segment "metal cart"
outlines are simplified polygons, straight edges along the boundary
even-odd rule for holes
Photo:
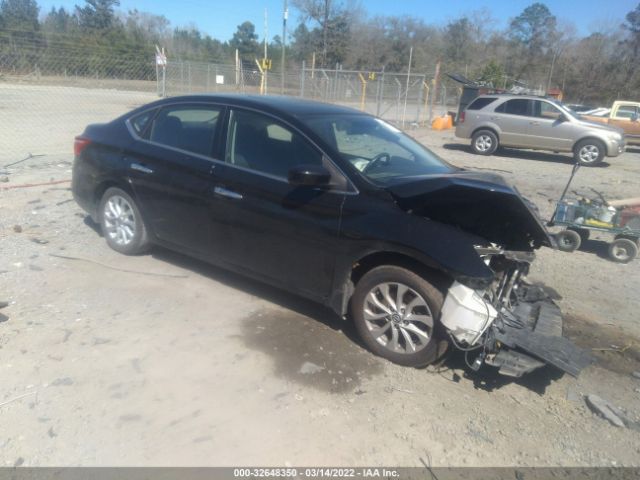
[[[600,192],[592,189],[598,198],[591,198],[587,195],[573,191],[575,198],[567,198],[566,195],[572,180],[579,168],[577,163],[573,168],[570,178],[557,204],[553,216],[547,225],[552,226],[561,226],[565,228],[555,235],[558,249],[569,252],[577,250],[589,237],[591,231],[607,233],[613,236],[613,241],[609,243],[608,255],[611,260],[620,263],[627,263],[636,258],[640,245],[640,209],[637,216],[625,217],[621,211],[611,206]]]

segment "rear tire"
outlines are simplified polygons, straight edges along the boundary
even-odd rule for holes
[[[497,136],[493,131],[489,130],[479,130],[473,135],[471,143],[471,147],[474,153],[481,155],[490,155],[494,153],[499,146],[499,142]]]
[[[102,231],[107,243],[113,250],[126,255],[137,255],[148,251],[150,244],[148,232],[136,203],[126,191],[116,187],[106,189],[99,206],[99,219]]]
[[[556,239],[559,250],[567,252],[572,252],[576,250],[580,247],[581,243],[581,237],[576,231],[572,230],[564,230],[556,234]]]
[[[574,148],[574,158],[577,163],[584,166],[594,166],[600,164],[604,158],[606,152],[606,148],[603,142],[595,139],[586,139],[577,143]]]
[[[439,322],[440,313],[444,298],[443,292],[417,274],[404,268],[395,266],[380,266],[369,271],[357,283],[350,305],[351,314],[360,337],[370,351],[397,364],[414,367],[422,367],[434,362],[446,351],[448,345]]]
[[[619,238],[610,244],[608,252],[611,259],[618,263],[628,263],[634,259],[635,259],[638,253],[638,244],[635,242],[627,238]]]

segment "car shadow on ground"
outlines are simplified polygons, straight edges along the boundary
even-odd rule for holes
[[[344,332],[350,340],[363,347],[351,322],[345,321],[327,307],[320,304],[281,289],[236,273],[161,247],[154,246],[151,252],[151,257],[191,271],[233,288],[268,301],[286,309],[320,322],[334,330]]]
[[[631,153],[640,153],[640,146],[636,146],[632,147],[627,147],[626,152]]]
[[[359,337],[352,321],[342,319],[335,312],[320,304],[281,289],[185,255],[155,245],[151,252],[151,257],[204,276],[227,286],[255,296],[323,324],[336,331],[343,332],[348,339],[360,347],[367,350]],[[437,371],[452,370],[454,382],[469,381],[473,383],[474,388],[490,392],[514,383],[524,387],[542,395],[550,384],[561,377],[564,373],[552,367],[544,367],[518,378],[507,377],[498,373],[498,369],[485,365],[476,373],[466,365],[464,353],[450,348]],[[83,222],[102,237],[100,226],[87,216]],[[595,249],[604,249],[603,255],[606,256],[606,242],[588,240],[585,245],[595,244]],[[475,358],[471,353],[468,358],[470,362]],[[461,377],[456,371],[463,371]],[[603,243],[604,247],[598,246]]]
[[[543,161],[553,163],[557,163],[571,165],[575,164],[573,157],[568,154],[552,153],[530,150],[524,150],[504,148],[500,147],[492,156],[498,157],[504,157],[527,160]],[[476,156],[469,145],[453,143],[443,144],[444,149],[467,152],[472,155]],[[598,168],[607,168],[611,165],[605,161],[604,161],[598,165]]]
[[[336,331],[341,332],[351,341],[363,349],[368,350],[360,338],[352,321],[343,319],[327,307],[315,302],[270,285],[176,252],[155,245],[150,253],[153,258],[196,273],[253,296],[255,296],[323,324]],[[491,392],[510,384],[515,383],[543,395],[547,387],[564,374],[553,367],[543,367],[518,379],[499,374],[497,368],[485,365],[476,373],[466,365],[464,352],[458,351],[450,347],[444,358],[439,362],[440,366],[435,369],[436,374],[449,370],[453,371],[453,380],[456,384],[463,380],[473,382],[474,388]],[[84,223],[102,237],[101,227],[86,215]],[[462,378],[456,371],[463,371]],[[470,362],[476,357],[469,355]],[[433,367],[428,367],[429,371],[433,372]]]
[[[320,322],[336,331],[341,331],[355,344],[366,350],[366,348],[359,337],[352,321],[342,319],[327,307],[277,288],[235,273],[159,247],[153,247],[152,256],[157,259],[200,274],[231,287],[273,303],[281,307]],[[497,368],[485,365],[477,372],[472,371],[465,363],[464,352],[450,350],[441,368],[456,371],[462,370],[464,376],[454,373],[454,382],[465,380],[473,382],[474,388],[490,392],[514,383],[543,395],[550,384],[562,376],[563,372],[552,367],[544,367],[518,378],[509,377],[499,374]]]
[[[465,360],[465,352],[457,350],[450,350],[444,359],[440,361],[438,367],[426,367],[444,376],[444,372],[453,372],[450,380],[456,383],[471,382],[475,389],[482,390],[490,393],[512,384],[518,385],[541,395],[545,393],[547,388],[555,381],[563,377],[566,373],[556,368],[548,365],[525,374],[520,379],[500,374],[498,368],[483,364],[478,371],[473,371],[467,363],[472,364],[477,354],[473,352],[469,352]],[[462,376],[456,372],[462,371]]]

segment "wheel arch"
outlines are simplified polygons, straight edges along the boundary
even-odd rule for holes
[[[572,152],[576,153],[576,149],[579,144],[587,140],[596,141],[601,144],[604,148],[605,156],[607,156],[608,152],[607,145],[606,141],[604,139],[592,134],[589,134],[575,141],[573,145],[572,146]]]
[[[115,187],[123,190],[135,200],[137,200],[133,187],[126,181],[113,178],[105,178],[98,183],[94,191],[94,204],[95,206],[94,211],[91,216],[94,221],[98,223],[100,222],[99,213],[99,208],[100,202],[105,192],[110,188]]]
[[[455,279],[442,270],[418,259],[406,253],[390,250],[378,250],[380,251],[369,252],[360,256],[352,262],[346,273],[342,277],[330,304],[331,308],[342,317],[346,315],[357,283],[366,273],[379,266],[388,265],[402,267],[423,277],[444,293]]]
[[[499,129],[498,129],[494,126],[490,126],[484,125],[486,126],[481,126],[474,129],[471,133],[471,137],[472,139],[474,135],[480,131],[485,130],[491,131],[497,137],[499,142],[501,141],[500,136]]]

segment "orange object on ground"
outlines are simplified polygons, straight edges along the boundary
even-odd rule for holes
[[[442,130],[449,129],[453,128],[453,118],[449,115],[442,115],[444,116],[437,117],[433,120],[432,125],[432,129],[437,130]]]

